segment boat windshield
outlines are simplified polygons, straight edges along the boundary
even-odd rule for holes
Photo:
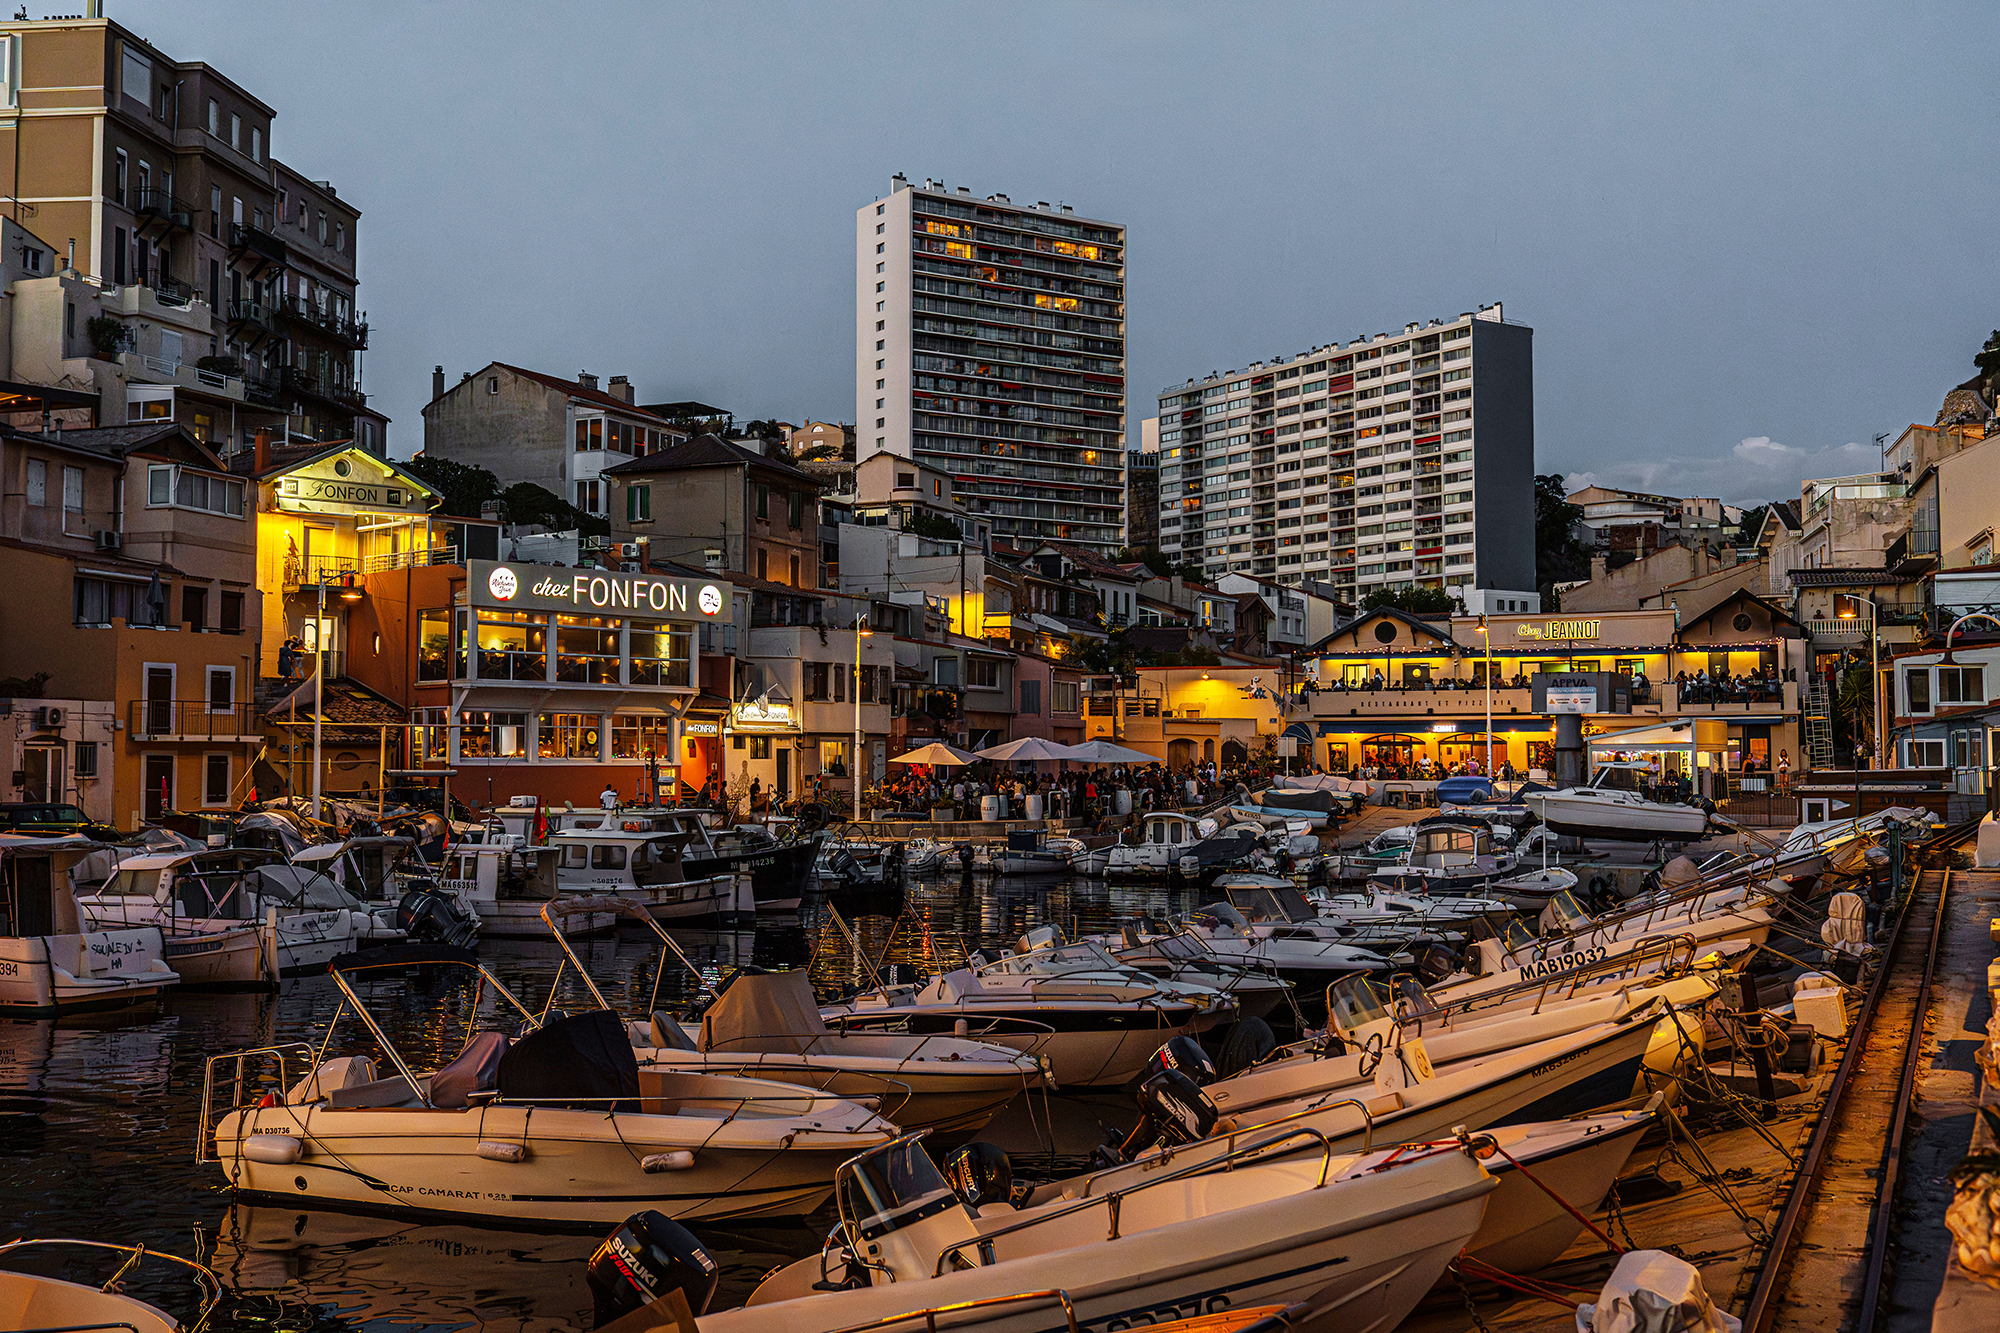
[[[1399,1009],[1404,1017],[1424,1016],[1440,1012],[1434,1001],[1416,978],[1405,974],[1396,978],[1395,991]]]
[[[1530,952],[1536,948],[1538,942],[1518,919],[1509,919],[1505,925],[1503,939],[1505,946],[1509,953],[1519,956]]]
[[[1591,925],[1591,917],[1569,890],[1564,890],[1550,899],[1550,909],[1555,919],[1564,930],[1573,933],[1589,929]]]
[[[1220,923],[1242,930],[1247,929],[1248,923],[1244,916],[1227,902],[1217,902],[1200,907],[1193,915],[1199,917],[1209,917]]]
[[[1333,1024],[1344,1031],[1352,1032],[1367,1024],[1388,1017],[1385,994],[1366,977],[1350,976],[1334,984],[1331,990],[1330,1017]]]
[[[917,1138],[903,1138],[856,1158],[842,1168],[838,1183],[839,1205],[843,1220],[865,1240],[872,1240],[951,1207],[959,1202]]]
[[[1608,790],[1638,793],[1641,789],[1640,780],[1641,770],[1625,767],[1607,766],[1600,769],[1591,785],[1598,790]]]

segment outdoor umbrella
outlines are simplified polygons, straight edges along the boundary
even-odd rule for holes
[[[1028,761],[1061,760],[1075,757],[1075,749],[1034,737],[1027,737],[975,752],[980,758],[1004,761]]]
[[[975,756],[945,744],[934,742],[891,759],[891,763],[912,765],[965,766],[977,762]]]
[[[1070,748],[1069,757],[1083,763],[1092,764],[1146,764],[1158,762],[1156,756],[1137,751],[1103,739],[1094,739]]]

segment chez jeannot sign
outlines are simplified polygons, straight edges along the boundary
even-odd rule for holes
[[[628,613],[676,620],[712,621],[724,618],[731,604],[731,586],[725,583],[613,571],[474,560],[467,563],[469,598],[475,607],[531,611]]]

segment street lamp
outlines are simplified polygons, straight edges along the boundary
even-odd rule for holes
[[[326,637],[326,575],[322,570],[317,580],[317,613],[314,626],[315,686],[313,741],[313,784],[312,817],[316,822],[322,817],[322,781],[323,767],[321,750],[322,734],[325,641]],[[350,584],[345,584],[340,594],[342,600],[355,601],[361,599],[362,591]]]
[[[1870,607],[1870,629],[1871,703],[1873,714],[1874,746],[1874,766],[1879,769],[1885,767],[1883,744],[1884,733],[1880,694],[1880,680],[1877,659],[1878,625],[1878,607],[1874,599],[1852,594],[1843,594],[1850,605],[1836,611],[1836,617],[1842,619],[1859,619],[1851,603],[1864,602]]]
[[[868,616],[864,614],[856,618],[854,629],[855,653],[855,670],[850,686],[853,696],[854,715],[852,752],[850,757],[853,797],[851,818],[858,821],[861,817],[863,791],[861,772],[862,737],[861,692],[862,640],[873,635]]]

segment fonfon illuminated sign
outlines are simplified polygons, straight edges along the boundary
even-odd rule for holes
[[[713,620],[721,618],[730,606],[732,589],[727,584],[606,570],[470,561],[467,568],[471,600],[474,606],[530,611],[578,611],[629,612],[672,619]]]
[[[1556,641],[1593,639],[1599,636],[1601,625],[1600,620],[1572,620],[1568,621],[1551,621],[1538,625],[1522,623],[1516,626],[1517,637],[1537,640]]]

